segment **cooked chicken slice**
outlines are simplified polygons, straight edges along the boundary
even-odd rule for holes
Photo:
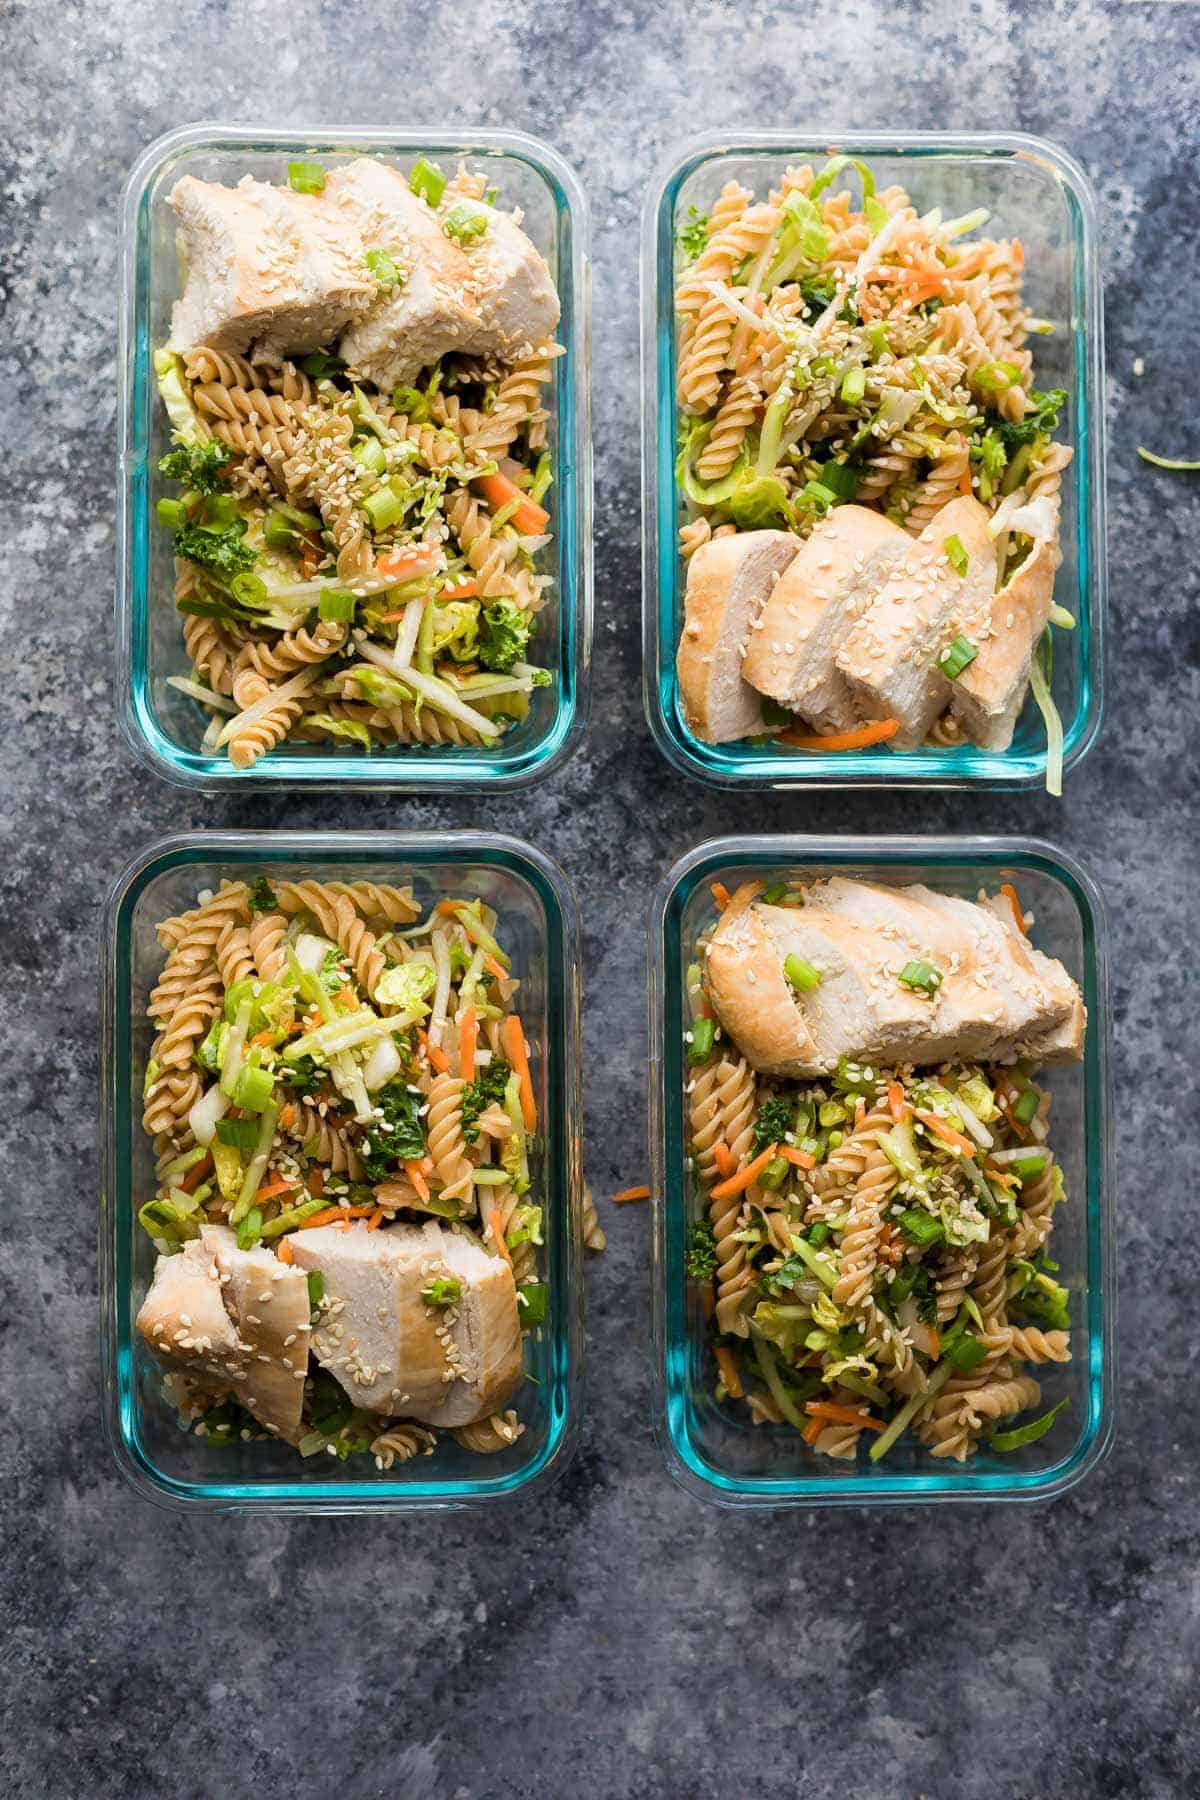
[[[889,742],[897,750],[917,748],[951,699],[952,685],[937,667],[937,660],[959,631],[962,618],[974,619],[986,606],[995,584],[996,549],[988,528],[988,512],[976,499],[961,496],[941,510],[892,569],[868,609],[849,632],[836,657],[836,664],[851,686],[856,706],[868,718],[896,718],[901,729]],[[956,536],[967,559],[965,573],[959,574],[945,549],[946,541]]]
[[[376,281],[365,264],[358,235],[307,197],[245,177],[235,188],[186,176],[176,183],[169,200],[179,219],[178,242],[184,277],[183,293],[173,308],[170,348],[183,353],[201,344],[239,354],[252,353],[268,361],[305,353],[334,340],[352,318],[365,311],[376,295]]]
[[[412,1418],[428,1424],[457,1427],[489,1415],[510,1400],[522,1377],[522,1353],[516,1291],[508,1263],[432,1221],[422,1226],[400,1223],[372,1233],[363,1225],[322,1227],[296,1232],[291,1239],[296,1264],[305,1271],[320,1270],[325,1280],[322,1316],[312,1335],[312,1351],[361,1409]],[[458,1281],[461,1295],[452,1306],[429,1304],[422,1295],[437,1279]]]
[[[165,1367],[185,1373],[190,1380],[216,1394],[238,1387],[243,1375],[239,1336],[225,1306],[213,1252],[198,1239],[193,1239],[181,1252],[157,1257],[152,1284],[136,1317],[136,1328]]]
[[[886,1065],[918,1059],[930,1036],[930,1001],[895,980],[895,972],[906,960],[875,931],[809,907],[785,908],[756,903],[730,917],[731,905],[709,944],[707,964],[710,995],[721,1024],[750,1064],[763,1072],[804,1077],[830,1072],[841,1058],[862,1055]],[[821,978],[815,988],[799,993],[788,980],[784,964],[790,955],[811,966]]]
[[[507,361],[552,337],[560,318],[559,298],[546,262],[514,216],[477,201],[467,201],[467,209],[487,222],[483,234],[463,240],[466,258],[470,268],[470,286],[477,312],[477,322],[461,347],[470,353],[496,356]],[[459,201],[442,210],[448,216]]]
[[[365,317],[356,318],[339,343],[339,354],[359,373],[385,391],[411,383],[418,374],[452,350],[463,348],[480,326],[471,267],[463,251],[444,234],[437,214],[411,189],[405,175],[375,158],[359,158],[330,172],[320,202],[322,209],[356,235],[364,256],[367,250],[387,250],[401,278],[397,287],[373,290],[374,301]]]
[[[234,1232],[223,1226],[209,1225],[201,1229],[201,1242],[214,1258],[227,1310],[236,1327],[244,1357],[245,1379],[237,1387],[237,1398],[268,1431],[292,1443],[299,1433],[308,1355],[310,1308],[306,1278],[302,1270],[282,1264],[269,1248],[238,1249]]]
[[[1038,542],[1011,580],[992,596],[979,627],[964,624],[964,631],[978,652],[975,659],[952,684],[951,710],[973,743],[988,751],[1005,751],[1011,744],[1014,728],[1026,696],[1033,653],[1048,623],[1059,556],[1057,539]]]
[[[742,668],[743,677],[759,691],[802,716],[821,732],[851,728],[859,719],[850,686],[836,666],[835,656],[851,625],[866,610],[890,569],[912,549],[912,538],[878,512],[854,505],[839,506],[805,541],[772,590],[751,637]]]
[[[1018,929],[1006,900],[993,897],[982,902],[979,910],[990,914],[998,921],[1017,955],[1024,953],[1046,993],[1054,995],[1056,1003],[1066,1002],[1067,1010],[1063,1018],[1036,1031],[1028,1029],[1016,1033],[997,1060],[1029,1058],[1041,1063],[1080,1060],[1083,1054],[1087,1012],[1080,989],[1058,960],[1050,957],[1031,944]]]
[[[752,636],[752,628],[773,587],[798,550],[797,539],[783,531],[764,530],[734,534],[705,543],[691,556],[688,566],[684,625],[676,658],[682,709],[688,729],[709,744],[732,741],[764,730],[759,693],[743,679],[741,663]]]
[[[930,906],[917,890],[835,877],[805,889],[805,912],[813,908],[848,920],[877,933],[888,950],[888,975],[893,978],[909,962],[926,962],[943,977],[934,995],[924,1003],[929,1038],[938,1044],[937,1056],[975,1057],[986,1053],[999,1037],[1013,1030],[1017,1015],[1028,1021],[1030,1014],[1014,1015],[1003,987],[992,985],[975,937],[957,917]]]
[[[990,1047],[978,1053],[992,1060],[1015,1060],[1014,1042],[1044,1039],[1069,1023],[1079,998],[1077,988],[1060,964],[1042,956],[1018,930],[1006,901],[979,904],[917,884],[908,890],[952,927],[957,926],[971,938],[975,959],[989,988],[1001,996],[1005,1005]]]

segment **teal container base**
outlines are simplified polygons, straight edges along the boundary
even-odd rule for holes
[[[510,837],[452,832],[402,834],[203,832],[164,839],[141,852],[115,881],[107,900],[102,948],[100,1303],[105,1429],[120,1470],[141,1495],[174,1508],[228,1511],[366,1512],[470,1507],[523,1497],[561,1475],[575,1450],[582,1341],[582,1200],[579,1036],[580,958],[577,908],[565,876],[547,857]],[[494,1456],[473,1455],[442,1434],[433,1454],[380,1472],[370,1457],[301,1459],[296,1452],[270,1441],[214,1447],[183,1430],[162,1392],[161,1370],[133,1326],[156,1256],[136,1213],[155,1188],[153,1150],[141,1127],[141,1094],[152,1035],[145,1004],[163,958],[154,933],[155,922],[195,903],[197,892],[251,871],[279,877],[411,883],[423,906],[447,894],[482,895],[500,916],[500,929],[521,981],[520,1003],[544,1134],[533,1186],[545,1209],[544,1276],[550,1287],[547,1324],[525,1339],[527,1379],[513,1402],[526,1429],[515,1443]]]
[[[684,1487],[704,1499],[731,1506],[778,1507],[1047,1499],[1071,1489],[1101,1461],[1112,1440],[1115,1416],[1115,1282],[1107,935],[1103,906],[1094,879],[1079,861],[1036,840],[975,837],[818,838],[761,836],[714,839],[686,855],[667,875],[655,899],[650,926],[650,1043],[655,1047],[650,1133],[655,1213],[653,1285],[657,1430],[670,1471]],[[709,884],[722,881],[729,890],[752,878],[813,880],[835,872],[898,884],[917,881],[969,899],[1008,880],[1017,886],[1038,946],[1060,959],[1081,985],[1089,1017],[1084,1062],[1046,1071],[1052,1101],[1050,1141],[1063,1168],[1067,1201],[1057,1209],[1050,1249],[1071,1295],[1072,1362],[1038,1369],[1046,1406],[1066,1397],[1069,1405],[1046,1437],[1007,1456],[979,1449],[962,1465],[935,1461],[915,1440],[901,1439],[882,1466],[820,1458],[789,1427],[753,1426],[746,1408],[714,1399],[715,1372],[694,1284],[687,1283],[684,1266],[685,1231],[702,1206],[685,1166],[689,1135],[685,1109],[684,1033],[688,1020],[685,978],[697,935],[717,917]]]

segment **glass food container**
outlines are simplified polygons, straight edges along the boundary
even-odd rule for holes
[[[232,1511],[388,1511],[475,1506],[532,1491],[560,1475],[574,1451],[581,1350],[581,1120],[579,1042],[580,966],[578,912],[565,876],[547,857],[507,836],[453,832],[401,834],[203,832],[166,838],[140,853],[122,872],[107,897],[102,954],[102,1042],[100,1294],[106,1430],[121,1470],[142,1495],[174,1506]],[[514,1403],[526,1429],[514,1444],[494,1455],[473,1455],[440,1433],[436,1452],[380,1472],[370,1456],[302,1458],[286,1446],[266,1440],[215,1446],[187,1432],[163,1397],[161,1369],[133,1325],[152,1275],[156,1252],[136,1213],[155,1187],[153,1148],[141,1128],[143,1078],[152,1035],[145,1005],[164,957],[154,933],[155,922],[195,903],[197,892],[250,872],[277,877],[410,883],[423,906],[443,896],[480,895],[497,910],[520,986],[519,1001],[542,1129],[532,1187],[545,1209],[544,1274],[550,1290],[547,1321],[524,1339],[527,1378]]]
[[[705,137],[674,153],[652,181],[644,215],[642,263],[643,381],[643,597],[644,695],[647,717],[660,750],[676,768],[714,786],[784,788],[807,786],[1037,787],[1046,780],[1046,727],[1032,698],[1027,699],[1009,751],[988,753],[971,745],[893,753],[884,746],[853,752],[788,752],[770,745],[703,743],[690,732],[680,710],[675,661],[682,621],[686,571],[678,552],[678,526],[684,516],[676,476],[675,320],[673,298],[676,236],[693,206],[706,213],[725,182],[735,178],[762,199],[789,165],[807,162],[818,168],[835,152],[868,161],[880,188],[901,183],[921,212],[939,206],[947,217],[987,207],[991,233],[1020,237],[1025,249],[1026,294],[1032,313],[1055,324],[1053,333],[1033,339],[1038,387],[1068,390],[1057,437],[1075,452],[1063,482],[1061,551],[1054,599],[1076,617],[1076,629],[1054,631],[1053,695],[1063,721],[1065,768],[1079,763],[1100,726],[1106,617],[1103,326],[1096,204],[1089,182],[1075,160],[1050,142],[1020,134],[871,134],[830,141],[780,133],[745,133],[734,139]]]
[[[654,904],[650,929],[650,1039],[655,1070],[650,1131],[655,1209],[654,1300],[657,1429],[672,1474],[691,1492],[725,1505],[772,1506],[1034,1500],[1064,1493],[1096,1466],[1108,1448],[1114,1428],[1115,1287],[1107,943],[1103,906],[1093,878],[1076,860],[1035,840],[974,837],[759,837],[710,840],[681,859],[663,880]],[[790,1427],[753,1426],[747,1408],[715,1401],[715,1373],[696,1286],[685,1278],[684,1259],[686,1226],[703,1211],[697,1187],[686,1170],[684,1031],[690,1023],[684,980],[697,935],[717,917],[709,883],[722,881],[730,891],[750,878],[813,880],[836,873],[898,884],[916,881],[967,898],[1014,882],[1039,947],[1060,959],[1081,985],[1089,1016],[1083,1062],[1048,1069],[1042,1078],[1052,1093],[1051,1144],[1063,1167],[1067,1201],[1056,1210],[1050,1251],[1070,1292],[1072,1360],[1038,1369],[1045,1406],[1066,1398],[1070,1403],[1047,1435],[1015,1452],[1000,1455],[982,1446],[964,1464],[934,1459],[908,1435],[876,1467],[865,1456],[847,1463],[816,1455]]]
[[[452,792],[516,787],[537,780],[571,753],[587,721],[592,615],[591,447],[589,409],[589,281],[587,208],[573,170],[551,148],[524,134],[503,131],[410,133],[369,130],[289,130],[200,124],[167,134],[148,148],[130,174],[124,197],[118,363],[120,428],[117,575],[117,675],[121,722],[136,753],[162,777],[197,788],[305,786]],[[369,755],[286,741],[245,772],[200,746],[206,718],[198,703],[168,685],[168,678],[190,673],[172,593],[174,580],[170,534],[155,521],[155,502],[174,488],[157,473],[158,458],[169,448],[168,424],[155,387],[152,355],[168,334],[171,305],[179,293],[174,217],[166,198],[182,174],[234,184],[245,174],[282,183],[289,160],[312,155],[329,167],[363,155],[383,156],[408,166],[419,155],[439,159],[449,172],[460,157],[470,159],[500,191],[500,204],[523,209],[525,228],[549,264],[561,299],[560,356],[547,402],[555,481],[548,498],[554,542],[544,553],[544,571],[555,578],[529,652],[553,673],[551,686],[533,690],[529,715],[492,751],[457,746],[415,745],[380,748]]]

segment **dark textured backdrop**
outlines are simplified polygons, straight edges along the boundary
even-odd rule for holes
[[[1195,1133],[1196,480],[1140,467],[1135,444],[1197,453],[1199,7],[1185,3],[764,5],[677,0],[565,6],[280,0],[0,4],[6,126],[0,144],[0,429],[6,479],[0,563],[4,728],[3,1023],[8,1059],[0,1121],[5,1623],[0,1784],[11,1795],[679,1796],[1167,1796],[1195,1790],[1197,1605],[1196,1193],[1177,1144]],[[95,928],[104,885],[152,834],[202,824],[418,827],[453,823],[524,833],[560,857],[579,886],[586,917],[588,1164],[600,1194],[644,1174],[643,915],[659,872],[696,840],[731,828],[990,829],[1042,832],[1092,856],[1113,914],[1121,1196],[1122,1426],[1115,1454],[1081,1491],[1052,1507],[728,1516],[674,1490],[650,1434],[645,1210],[610,1210],[610,1253],[589,1270],[587,1421],[579,1460],[554,1490],[516,1513],[388,1521],[180,1519],[143,1504],[122,1487],[99,1436],[95,1290]],[[116,206],[127,166],[165,128],[216,115],[232,121],[509,124],[546,136],[577,165],[593,206],[597,499],[596,701],[586,745],[543,789],[501,803],[182,798],[133,765],[114,724],[111,689]],[[1059,138],[1088,168],[1101,198],[1107,292],[1113,650],[1105,734],[1058,806],[1039,796],[726,799],[671,778],[650,745],[639,702],[636,231],[648,170],[674,140],[714,126],[1019,128]]]

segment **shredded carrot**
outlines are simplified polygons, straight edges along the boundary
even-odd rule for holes
[[[740,1398],[744,1391],[735,1357],[729,1346],[717,1345],[714,1352],[723,1383],[731,1398]]]
[[[424,1200],[429,1199],[429,1189],[421,1163],[414,1160],[405,1162],[404,1167],[407,1176],[420,1197]]]
[[[935,1361],[939,1360],[941,1352],[940,1338],[935,1326],[928,1326],[930,1346],[929,1353],[931,1360]]]
[[[438,547],[429,546],[419,550],[405,545],[380,558],[376,566],[376,572],[388,580],[408,581],[432,573],[436,570],[442,554]]]
[[[715,881],[710,884],[710,889],[719,911],[724,912],[730,904],[730,895],[726,886],[721,881]]]
[[[479,488],[488,504],[495,511],[516,502],[510,517],[521,535],[540,535],[549,523],[549,513],[525,494],[506,476],[498,472],[475,478],[474,485]]]
[[[518,1077],[523,1121],[526,1130],[531,1131],[536,1128],[537,1114],[526,1045],[520,1020],[516,1014],[509,1014],[504,1020],[502,1035],[509,1060]]]
[[[959,478],[959,493],[965,497],[972,497],[972,478],[969,460],[964,466]]]
[[[1027,936],[1024,913],[1015,887],[1009,883],[1001,883],[999,891],[1009,902],[1018,929],[1022,934]]]
[[[945,1120],[935,1113],[921,1109],[914,1109],[914,1116],[945,1143],[959,1150],[966,1156],[974,1158],[976,1153],[976,1146],[970,1139],[950,1126]]]
[[[306,1229],[368,1216],[375,1210],[374,1205],[362,1205],[345,1208],[333,1204],[303,1221]]]
[[[300,1184],[277,1175],[273,1180],[265,1184],[259,1188],[255,1197],[256,1201],[271,1199],[294,1189]]]
[[[296,1116],[296,1109],[294,1103],[288,1101],[281,1110],[278,1122],[280,1127],[286,1131],[293,1123]]]
[[[725,1180],[715,1186],[712,1190],[712,1197],[718,1199],[730,1198],[742,1192],[751,1185],[758,1175],[777,1154],[778,1146],[772,1143],[761,1154]]]
[[[294,1261],[293,1249],[289,1236],[283,1236],[276,1245],[276,1255],[278,1260],[287,1265],[293,1265]]]
[[[478,1037],[477,1018],[477,1010],[473,1002],[465,1008],[459,1021],[459,1051],[460,1077],[469,1083],[475,1079],[475,1060]]]
[[[253,1036],[250,1040],[251,1045],[256,1046],[265,1046],[274,1043],[275,1034],[273,1030],[265,1030]]]
[[[494,956],[487,954],[484,958],[484,968],[490,975],[499,980],[504,980],[508,973]]]
[[[736,1168],[736,1161],[728,1147],[723,1141],[718,1141],[713,1147],[713,1157],[719,1173],[726,1177],[733,1174]]]
[[[1031,1134],[1022,1121],[1018,1120],[1005,1099],[998,1096],[999,1104],[1006,1121],[1019,1140],[1024,1143],[1028,1143],[1031,1139]]]
[[[806,1425],[801,1434],[804,1441],[811,1446],[815,1443],[824,1428],[824,1422],[818,1418],[812,1418]]]
[[[434,907],[434,911],[442,916],[453,916],[457,911],[460,902],[452,900],[445,899],[438,902]]]
[[[382,1206],[376,1206],[370,1215],[367,1225],[368,1232],[375,1231],[384,1219],[384,1210]]]
[[[445,1053],[437,1046],[432,1043],[424,1029],[419,1028],[418,1035],[420,1046],[424,1051],[431,1065],[437,1073],[445,1073],[449,1068],[449,1060]]]
[[[511,1269],[512,1263],[512,1257],[505,1238],[503,1215],[499,1209],[492,1209],[488,1216],[494,1242],[499,1252],[508,1263]]]
[[[649,1199],[650,1195],[650,1188],[645,1185],[637,1185],[620,1190],[612,1196],[614,1203],[622,1204]]]
[[[867,1414],[861,1413],[852,1406],[831,1402],[816,1400],[805,1402],[805,1411],[818,1421],[823,1420],[846,1423],[881,1432],[885,1429],[884,1424]]]
[[[179,1185],[184,1192],[192,1193],[200,1184],[213,1167],[211,1154],[206,1154],[204,1158],[188,1171]]]
[[[453,588],[444,589],[438,597],[439,602],[461,601],[480,595],[480,582],[476,579],[472,579],[463,582]]]
[[[893,1081],[888,1083],[887,1090],[887,1098],[890,1115],[894,1122],[899,1123],[903,1121],[905,1114],[905,1105],[903,1089],[899,1083]]]
[[[319,1165],[312,1165],[308,1172],[307,1185],[310,1193],[315,1196],[320,1196],[324,1191],[324,1169]]]
[[[895,719],[876,720],[854,730],[824,736],[804,734],[789,730],[779,733],[774,741],[787,747],[816,751],[849,751],[867,747],[888,740],[900,730],[900,722]]]
[[[815,1165],[815,1158],[810,1154],[794,1146],[784,1145],[779,1152],[787,1162],[802,1169],[812,1169]]]

